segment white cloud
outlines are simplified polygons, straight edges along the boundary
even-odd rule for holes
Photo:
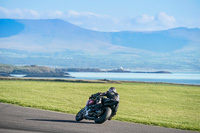
[[[11,11],[5,8],[1,7],[0,6],[0,11],[3,15],[3,13],[6,15],[8,15],[10,12]]]
[[[163,12],[160,12],[155,18],[156,22],[157,20],[159,24],[167,26],[174,26],[176,22],[176,19],[172,16],[170,16]]]
[[[67,12],[67,16],[70,17],[75,17],[80,16],[80,13],[76,11],[72,10],[70,10]]]
[[[55,11],[49,11],[44,14],[43,13],[43,17],[54,18],[60,18],[64,17],[64,13],[63,12],[58,10],[53,10]]]
[[[12,18],[23,19],[27,18],[25,19],[36,19],[40,18],[40,13],[36,12],[38,11],[33,10],[23,9],[25,10],[19,9],[10,10],[2,7],[0,7],[0,17],[3,18]]]
[[[150,22],[154,21],[154,17],[153,16],[149,16],[145,14],[144,15],[137,17],[136,20],[137,22],[142,24],[142,23],[146,24],[144,23],[152,23]]]
[[[102,15],[90,12],[80,12],[72,10],[69,10],[66,15],[67,15],[68,18],[73,17],[89,17],[102,18],[108,17],[109,16],[103,15]]]
[[[137,30],[148,31],[161,30],[177,27],[177,23],[175,18],[174,17],[167,14],[163,12],[162,12],[158,13],[158,14],[154,16],[149,16],[151,15],[144,14],[140,16],[135,17],[130,19],[130,21],[134,28],[133,29]]]
[[[67,12],[66,11],[66,15],[64,19],[72,23],[80,26],[86,28],[96,30],[105,31],[106,28],[107,30],[108,31],[113,29],[113,24],[117,24],[117,20],[116,19],[106,15],[97,14],[90,12],[80,12],[72,10],[71,10]]]

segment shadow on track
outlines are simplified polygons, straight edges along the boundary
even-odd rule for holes
[[[28,120],[37,121],[41,121],[54,122],[60,122],[73,123],[77,123],[90,124],[96,124],[92,122],[79,121],[71,120],[58,120],[44,119],[26,119]]]

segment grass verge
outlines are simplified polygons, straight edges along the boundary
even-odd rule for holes
[[[75,114],[83,107],[84,107],[89,96],[94,93],[107,91],[109,87],[113,86],[116,87],[118,92],[120,96],[120,102],[119,109],[116,116],[114,118],[115,120],[152,125],[181,129],[188,130],[200,131],[200,87],[198,86],[177,85],[161,84],[130,83],[123,83],[119,84],[113,83],[83,83],[65,82],[43,81],[31,81],[9,80],[0,80],[0,102],[14,104],[22,106],[35,108],[56,111],[73,114]]]

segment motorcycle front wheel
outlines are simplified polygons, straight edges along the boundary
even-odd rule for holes
[[[76,118],[75,116],[76,121],[80,121],[84,119],[83,114],[83,113],[85,109],[84,107],[83,109],[82,109],[77,113]]]

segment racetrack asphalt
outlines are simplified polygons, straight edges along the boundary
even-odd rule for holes
[[[8,104],[0,103],[0,133],[34,133],[38,132],[59,133],[200,133],[191,131],[175,129],[161,127],[153,126],[138,124],[124,122],[114,121],[115,120],[107,121],[102,124],[95,124],[94,121],[84,120],[80,122],[76,122],[75,119],[75,115],[50,111],[35,109],[13,105]]]

